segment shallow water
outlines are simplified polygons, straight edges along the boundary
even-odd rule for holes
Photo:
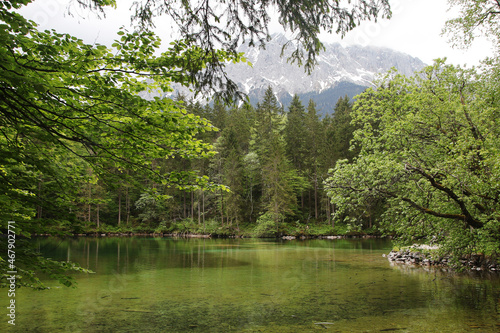
[[[392,265],[381,255],[391,250],[390,242],[383,240],[319,240],[297,241],[231,240],[147,238],[79,238],[75,239],[36,239],[42,252],[55,259],[75,261],[97,273],[77,276],[78,289],[59,287],[56,282],[50,281],[51,290],[37,292],[21,287],[16,294],[16,327],[9,326],[5,314],[0,326],[0,331],[35,332],[312,332],[320,331],[347,332],[500,332],[500,279],[489,276],[460,275]],[[6,290],[0,300],[4,309],[7,303]]]

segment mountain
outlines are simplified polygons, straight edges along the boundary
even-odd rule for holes
[[[275,34],[267,44],[265,49],[243,45],[239,48],[238,52],[244,52],[247,59],[252,65],[240,63],[227,65],[226,70],[229,78],[238,84],[241,90],[249,95],[250,101],[254,106],[263,97],[266,89],[271,86],[278,99],[286,109],[295,94],[299,95],[304,105],[311,99],[316,102],[319,113],[332,113],[338,99],[346,95],[352,98],[369,87],[377,74],[386,72],[395,66],[402,74],[410,75],[426,66],[422,61],[409,55],[386,48],[376,47],[349,46],[345,47],[338,43],[325,44],[325,49],[317,57],[318,64],[310,75],[305,74],[304,68],[286,62],[292,51],[293,45],[284,52],[281,58],[282,46],[289,41],[281,34]],[[140,94],[145,98],[166,95],[171,96],[180,93],[190,96],[189,89],[173,84],[174,93],[146,92]]]
[[[246,64],[233,64],[226,66],[229,77],[239,84],[240,89],[248,94],[253,105],[262,98],[266,89],[271,86],[280,102],[287,108],[294,94],[298,94],[306,106],[310,98],[315,101],[322,113],[331,113],[338,98],[347,95],[352,98],[370,86],[372,81],[377,74],[386,72],[393,67],[397,68],[402,74],[411,75],[416,71],[422,69],[425,65],[422,61],[409,55],[386,48],[374,47],[350,46],[344,47],[338,43],[325,44],[325,49],[317,58],[318,63],[311,75],[307,75],[302,67],[287,62],[287,57],[291,54],[293,46],[285,50],[284,56],[280,57],[283,45],[289,41],[281,34],[274,34],[265,49],[251,48],[246,45],[241,46],[239,51],[245,53],[245,57],[252,63],[252,68]]]

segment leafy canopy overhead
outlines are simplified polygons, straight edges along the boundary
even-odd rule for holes
[[[448,0],[450,7],[459,7],[460,14],[457,18],[449,20],[446,24],[443,30],[443,34],[448,34],[450,37],[450,42],[455,46],[465,48],[470,47],[475,38],[484,35],[495,43],[497,48],[499,47],[500,25],[499,26],[498,16],[500,13],[500,1],[494,0],[478,0],[474,1],[466,0]]]
[[[269,29],[272,13],[277,12],[278,21],[286,31],[290,31],[294,36],[284,48],[294,48],[290,60],[304,66],[307,71],[311,70],[316,62],[316,57],[324,48],[319,36],[321,31],[344,35],[365,20],[392,17],[388,0],[360,0],[356,1],[342,0],[258,0],[188,0],[184,1],[136,0],[132,6],[132,21],[141,32],[153,29],[156,21],[167,17],[173,21],[172,30],[179,31],[181,38],[185,40],[189,46],[196,45],[205,51],[207,55],[212,54],[217,49],[225,50],[235,55],[239,46],[246,42],[251,46],[263,47],[270,38]],[[233,94],[237,92],[237,87],[224,74],[222,62],[214,61],[208,62],[206,70],[198,73],[198,89],[203,89],[215,83],[220,89],[229,89]],[[116,6],[116,1],[78,0],[80,4],[102,13],[105,6]]]
[[[216,51],[209,57],[199,47],[189,46],[183,41],[173,42],[169,49],[158,56],[153,55],[160,45],[159,39],[152,32],[130,33],[123,30],[117,33],[122,37],[113,44],[114,51],[102,45],[89,45],[72,36],[51,31],[38,32],[33,22],[29,22],[18,14],[9,11],[6,2],[0,5],[0,19],[4,22],[0,34],[0,80],[2,84],[0,91],[1,128],[4,140],[14,146],[21,146],[29,142],[49,142],[66,148],[98,169],[112,166],[121,169],[129,168],[143,173],[159,182],[179,183],[175,175],[160,175],[148,165],[155,158],[185,157],[190,158],[209,155],[210,146],[193,137],[199,132],[214,129],[207,121],[189,114],[170,99],[145,100],[139,96],[140,92],[151,90],[169,91],[171,81],[187,85],[196,81],[194,75],[205,67],[213,58],[239,61],[239,55],[229,55],[224,51]]]
[[[130,33],[124,30],[118,32],[119,38],[111,49],[99,44],[90,45],[73,36],[52,31],[38,31],[35,22],[29,21],[14,11],[30,1],[1,1],[0,6],[0,149],[0,230],[6,232],[8,220],[18,221],[15,234],[28,236],[37,230],[37,225],[24,222],[34,216],[33,201],[42,179],[59,182],[53,205],[59,204],[60,192],[73,194],[83,176],[85,169],[91,169],[94,175],[112,174],[138,186],[144,186],[145,181],[166,186],[210,188],[216,186],[194,171],[159,171],[154,160],[177,158],[190,159],[208,157],[214,154],[211,146],[196,137],[200,132],[216,130],[206,119],[188,113],[181,104],[168,99],[145,100],[138,95],[142,92],[154,90],[169,91],[172,81],[188,86],[197,82],[196,75],[212,62],[240,61],[241,55],[215,50],[209,53],[197,46],[181,41],[174,42],[161,55],[156,55],[161,42],[153,33],[147,31]],[[36,285],[40,282],[31,275],[31,269],[45,267],[67,283],[66,277],[57,273],[71,266],[58,266],[33,253],[26,242],[26,249],[18,251],[21,275],[25,276],[24,285]],[[6,262],[0,257],[3,273]],[[102,1],[95,3],[100,6],[110,3]]]

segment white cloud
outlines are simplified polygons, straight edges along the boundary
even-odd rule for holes
[[[448,5],[446,0],[392,0],[391,4],[393,11],[393,17],[389,20],[382,20],[378,22],[364,22],[352,31],[340,42],[348,45],[359,44],[388,47],[411,55],[419,58],[426,63],[431,64],[434,59],[447,57],[449,62],[456,64],[463,64],[474,65],[487,56],[492,54],[489,42],[484,39],[476,41],[468,51],[453,49],[448,42],[448,37],[440,35],[447,19],[455,17],[457,11],[448,11]],[[329,36],[325,35],[321,35],[327,41],[340,41],[339,36]]]

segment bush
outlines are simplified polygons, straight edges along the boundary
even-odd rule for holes
[[[39,234],[49,234],[55,236],[67,236],[73,233],[81,233],[84,227],[79,223],[72,222],[65,220],[43,219],[34,219],[26,222],[24,227],[25,231],[30,233],[35,231]]]
[[[278,232],[276,224],[272,216],[269,212],[266,212],[257,219],[257,225],[253,230],[253,236],[258,237],[268,237],[275,236]]]

